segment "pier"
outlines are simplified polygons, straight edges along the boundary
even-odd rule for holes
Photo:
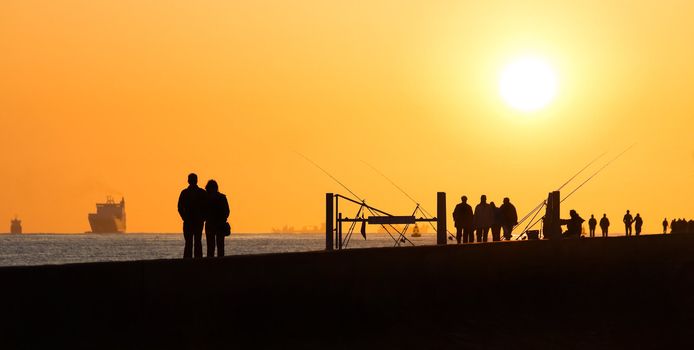
[[[3,348],[141,349],[286,348],[322,349],[380,348],[561,348],[665,348],[693,344],[690,332],[694,323],[694,236],[683,234],[565,240],[520,241],[462,245],[361,249],[228,257],[217,259],[185,260],[164,260],[0,268],[0,299],[5,303],[0,314]]]

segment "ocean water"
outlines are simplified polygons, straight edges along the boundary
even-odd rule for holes
[[[167,259],[178,258],[182,256],[184,240],[182,234],[125,234],[115,235],[77,234],[26,234],[22,235],[0,235],[0,266],[15,266],[57,264],[88,262],[141,260],[146,259]],[[236,255],[312,251],[323,250],[325,246],[325,236],[321,234],[232,234],[225,242],[226,255]],[[394,246],[394,241],[386,234],[367,234],[368,239],[364,240],[360,235],[355,233],[347,248],[382,247]],[[410,238],[415,245],[435,245],[435,234],[429,233],[417,238]],[[206,252],[206,243],[203,234],[203,252]]]

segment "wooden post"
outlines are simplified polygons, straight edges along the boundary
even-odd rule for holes
[[[447,226],[446,197],[446,192],[438,192],[437,195],[437,245],[447,245]]]
[[[561,200],[559,191],[556,191],[549,193],[546,205],[546,213],[544,217],[543,224],[543,234],[545,238],[550,239],[561,239],[562,237],[561,233],[560,216],[560,204]]]
[[[326,217],[325,221],[326,239],[326,250],[330,251],[333,250],[333,222],[334,224],[333,215],[333,203],[334,197],[333,193],[326,193]]]

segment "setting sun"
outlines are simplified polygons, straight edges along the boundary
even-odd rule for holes
[[[517,110],[525,112],[531,112],[543,108],[553,100],[557,92],[557,77],[551,66],[543,60],[535,57],[525,57],[513,61],[504,68],[500,76],[499,85],[500,95],[508,105]]]

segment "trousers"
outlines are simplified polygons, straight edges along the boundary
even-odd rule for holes
[[[183,258],[192,258],[193,256],[196,258],[202,258],[202,234],[204,223],[203,221],[184,221],[183,226],[183,233],[185,242],[184,247],[184,251]]]

